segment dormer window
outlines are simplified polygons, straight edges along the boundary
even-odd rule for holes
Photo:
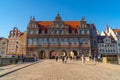
[[[104,42],[105,43],[111,43],[111,39],[107,37],[103,40]]]
[[[59,34],[62,34],[62,30],[59,30]]]
[[[57,30],[54,30],[54,34],[57,34]]]
[[[42,31],[42,34],[45,34],[45,31]]]
[[[75,34],[75,31],[72,31],[72,34]]]
[[[38,31],[36,30],[35,29],[34,34],[38,34]]]
[[[28,34],[33,34],[33,31],[32,30],[28,30]]]

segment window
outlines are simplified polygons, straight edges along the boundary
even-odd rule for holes
[[[38,44],[41,45],[42,45],[42,39],[39,38],[38,40]]]
[[[59,30],[59,34],[62,34],[62,30]]]
[[[52,44],[52,38],[49,38],[49,44]]]
[[[62,44],[62,42],[63,42],[61,38],[59,38],[59,43]]]
[[[34,34],[38,34],[38,31],[36,30],[35,29]]]
[[[54,44],[57,44],[57,38],[54,38]]]
[[[44,39],[44,44],[46,44],[47,43],[47,39],[45,37]]]
[[[115,52],[114,48],[113,51],[114,52]]]
[[[84,30],[84,33],[87,34],[88,34],[88,30]]]
[[[75,38],[75,42],[77,45],[79,41],[78,38]]]
[[[66,38],[64,38],[64,42],[65,44],[68,43],[68,39]]]
[[[28,39],[28,45],[32,45],[32,39]]]
[[[68,31],[66,30],[65,29],[64,34],[68,34]]]
[[[54,30],[54,34],[57,34],[57,30]]]
[[[101,44],[99,44],[99,47],[101,47]]]
[[[120,43],[118,43],[118,46],[120,46]]]
[[[28,30],[28,34],[33,34],[33,31],[32,30]]]
[[[45,31],[42,31],[42,34],[45,34]]]
[[[83,43],[81,44],[85,43],[83,44],[88,44],[89,40],[89,38],[80,38],[80,44]]]
[[[36,45],[36,38],[34,38],[33,41],[33,45]]]
[[[79,30],[79,34],[82,34],[82,30]]]
[[[70,38],[69,41],[71,43],[73,43],[73,38]]]
[[[72,34],[75,34],[75,31],[72,31]]]
[[[94,46],[97,46],[97,42],[98,41],[94,40]]]

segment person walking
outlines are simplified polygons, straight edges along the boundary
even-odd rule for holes
[[[64,65],[64,56],[62,56],[62,61]]]
[[[82,64],[86,63],[85,62],[85,58],[83,53],[82,55]]]
[[[56,63],[58,60],[58,56],[56,56]]]
[[[67,63],[67,59],[68,59],[66,55],[64,58],[64,63],[66,64]]]

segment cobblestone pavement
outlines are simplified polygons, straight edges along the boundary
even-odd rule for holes
[[[57,61],[54,60],[45,60],[43,61],[38,63],[25,68],[10,74],[0,78],[0,80],[120,80],[120,65],[107,64],[103,63],[96,63],[96,64],[91,62],[87,62],[84,64],[83,64],[79,61],[70,61],[66,64],[63,64],[62,61],[55,62]]]

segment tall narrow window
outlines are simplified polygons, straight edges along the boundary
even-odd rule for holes
[[[34,38],[33,41],[33,45],[36,45],[36,38]]]
[[[49,38],[49,44],[52,44],[52,38]]]
[[[73,43],[73,38],[70,38],[69,41],[71,43]]]
[[[29,38],[28,41],[28,45],[32,45],[32,39]]]
[[[87,34],[88,30],[84,30],[84,33]]]
[[[54,38],[54,44],[57,44],[57,38]]]
[[[82,30],[79,30],[79,34],[82,34]]]
[[[38,40],[39,45],[42,45],[42,39],[40,37]]]
[[[47,39],[45,37],[44,39],[44,44],[46,44],[47,43]]]
[[[28,30],[28,34],[33,34],[33,31],[32,30]]]
[[[59,30],[59,34],[62,34],[62,30]]]
[[[42,31],[42,34],[45,34],[45,31]]]
[[[64,43],[67,44],[68,43],[68,39],[66,38],[64,38]]]
[[[62,38],[59,38],[59,43],[62,44]]]
[[[38,34],[38,31],[36,30],[35,29],[34,34]]]
[[[54,30],[54,34],[57,34],[57,30]]]

